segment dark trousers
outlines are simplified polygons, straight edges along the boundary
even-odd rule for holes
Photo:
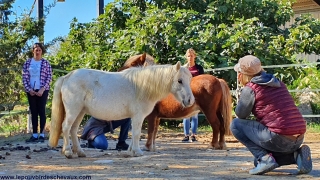
[[[40,133],[44,133],[43,132],[46,122],[46,114],[45,110],[46,108],[46,104],[48,97],[49,90],[45,90],[42,95],[41,97],[40,97],[36,95],[32,96],[28,93],[27,93],[30,111],[31,111],[32,121],[33,133],[38,133],[38,115],[40,118]]]
[[[114,129],[120,126],[120,132],[118,140],[118,143],[125,143],[126,139],[128,138],[128,134],[130,127],[131,123],[131,119],[129,118],[128,118],[121,120],[117,120],[111,121],[112,125],[113,130]],[[89,141],[88,143],[98,149],[102,149],[107,150],[108,148],[108,143],[107,139],[104,134],[100,134],[93,139],[93,141]],[[104,133],[110,132],[110,126],[106,126],[104,129]],[[92,116],[91,118],[93,118]]]
[[[263,125],[259,122],[254,120],[248,120],[236,118],[231,122],[230,128],[232,132],[236,139],[240,141],[244,145],[245,145],[257,160],[258,160],[266,154],[271,153],[277,162],[280,166],[285,165],[295,164],[296,162],[294,158],[294,152],[298,150],[303,141],[303,136],[299,136],[294,140],[270,131],[267,127]]]

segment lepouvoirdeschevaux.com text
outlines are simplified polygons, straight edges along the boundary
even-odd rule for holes
[[[40,179],[47,180],[47,179],[49,180],[54,179],[52,180],[58,179],[56,180],[63,179],[78,179],[87,180],[91,180],[91,176],[83,176],[65,175],[0,175],[0,180],[5,179],[13,179],[24,180],[33,179],[31,180],[37,179],[42,180]]]

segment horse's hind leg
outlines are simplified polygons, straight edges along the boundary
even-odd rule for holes
[[[155,152],[156,148],[156,144],[155,141],[157,134],[160,123],[160,118],[157,117],[154,125],[154,129],[152,138],[153,144],[152,142],[152,147],[154,150]]]
[[[147,141],[145,145],[146,149],[150,151],[155,151],[155,141],[154,141],[156,133],[157,133],[157,121],[159,118],[158,119],[155,115],[151,114],[146,118],[148,122],[148,134]]]
[[[211,111],[215,108],[211,108],[205,107],[203,110],[203,112],[205,115],[212,128],[213,132],[212,141],[209,145],[209,148],[216,149],[220,149],[223,147],[220,147],[218,140],[219,135],[220,131],[220,122],[217,116],[215,111]]]
[[[83,118],[85,114],[84,112],[81,112],[77,117],[71,128],[70,134],[71,132],[72,146],[73,144],[72,149],[73,153],[77,153],[78,155],[78,157],[86,157],[85,153],[84,152],[80,146],[79,141],[77,135],[78,130],[79,126],[82,121]]]
[[[227,148],[225,140],[225,129],[224,120],[221,113],[219,112],[218,111],[217,116],[220,122],[220,129],[219,144],[221,149],[226,150]]]
[[[71,127],[74,121],[75,120],[71,118],[67,115],[65,119],[65,120],[62,125],[63,137],[63,146],[62,153],[68,158],[72,158],[72,154],[73,154],[71,150],[70,143],[70,141],[69,136]]]
[[[154,117],[153,119],[150,115],[146,117],[148,125],[148,133],[147,140],[145,146],[146,150],[148,151],[152,151],[152,142],[154,127],[154,122],[155,124]]]
[[[65,120],[62,125],[63,137],[64,142],[62,152],[68,158],[72,158],[73,153],[71,149],[69,136],[70,134],[71,127],[72,127],[75,121],[75,117],[79,117],[78,116],[80,112],[79,110],[78,112],[75,110],[69,110],[72,108],[66,108],[66,115]]]

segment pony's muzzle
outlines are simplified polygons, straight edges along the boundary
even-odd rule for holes
[[[186,98],[183,102],[184,107],[189,107],[193,105],[195,101],[195,100],[194,96],[190,96]]]

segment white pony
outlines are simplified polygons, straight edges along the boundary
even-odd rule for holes
[[[190,87],[190,83],[192,76],[190,72],[187,68],[181,66],[180,61],[174,65],[162,65],[142,67],[135,67],[119,72],[110,72],[88,69],[80,69],[73,71],[66,75],[61,77],[56,81],[53,94],[51,124],[49,143],[50,147],[57,147],[59,136],[63,131],[63,147],[62,152],[68,158],[72,158],[73,153],[77,153],[78,157],[86,157],[85,153],[81,148],[78,141],[77,134],[78,128],[85,114],[88,114],[98,119],[105,120],[119,120],[130,117],[132,121],[132,140],[128,150],[132,156],[139,156],[143,155],[139,145],[139,140],[143,121],[147,115],[151,113],[156,103],[170,93],[174,94],[175,98],[186,107],[191,106],[195,100]],[[70,146],[69,132],[72,140],[72,151]]]

